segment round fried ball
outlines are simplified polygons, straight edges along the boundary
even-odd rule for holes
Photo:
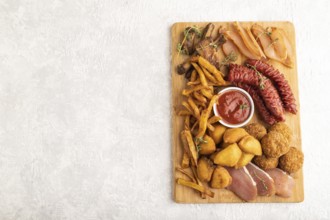
[[[261,143],[263,153],[268,157],[277,158],[283,155],[289,151],[289,144],[287,139],[280,133],[275,131],[272,131],[270,132],[262,138]]]
[[[269,128],[269,131],[276,131],[282,134],[287,140],[290,145],[292,138],[292,132],[290,128],[283,122],[279,122],[273,125]]]
[[[268,158],[264,155],[260,155],[262,156],[255,156],[253,160],[254,164],[256,164],[256,165],[264,170],[276,168],[278,165],[278,158]]]
[[[294,173],[298,171],[302,166],[303,165],[304,157],[303,153],[301,151],[294,147],[291,147],[289,151],[284,155],[280,157],[279,162],[279,167],[283,170],[289,173]]]
[[[248,124],[245,128],[246,131],[251,135],[257,139],[260,140],[267,134],[267,130],[266,129],[263,125],[256,123],[250,123],[252,124]]]

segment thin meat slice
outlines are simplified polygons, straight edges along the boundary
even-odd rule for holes
[[[248,64],[255,67],[257,70],[270,79],[271,79],[277,88],[281,98],[282,99],[285,110],[294,114],[298,113],[297,112],[297,107],[295,101],[296,101],[290,86],[289,84],[282,73],[280,73],[278,69],[276,69],[271,65],[263,61],[259,60],[254,60],[250,59],[245,62]]]
[[[236,30],[239,34],[245,45],[250,52],[261,59],[263,53],[260,53],[261,50],[259,50],[259,45],[254,43],[255,39],[250,37],[246,30],[240,26],[239,22],[235,21],[237,22],[233,22],[233,25]]]
[[[258,89],[252,86],[245,84],[239,83],[235,85],[243,89],[249,93],[252,98],[257,109],[259,113],[259,114],[263,120],[264,121],[270,125],[272,125],[278,121],[275,118],[269,111],[265,105],[264,102],[260,96],[259,93]]]
[[[227,167],[226,168],[228,171],[232,178],[232,184],[227,187],[227,189],[231,191],[237,195],[237,196],[243,200],[247,201],[251,201],[257,198],[257,189],[255,181],[253,179],[246,168],[247,167],[243,167],[238,169]]]
[[[274,180],[275,184],[276,191],[276,195],[287,198],[291,197],[293,193],[293,190],[295,186],[295,180],[289,175],[285,172],[280,169],[276,168],[267,170],[266,171],[271,177]]]
[[[255,165],[251,163],[249,163],[246,167],[248,170],[254,181],[256,182],[257,186],[258,195],[261,196],[271,196],[275,194],[275,185],[274,180],[270,177],[271,176]]]
[[[239,34],[233,31],[226,31],[225,34],[226,38],[232,40],[239,49],[243,55],[251,59],[260,59],[261,57],[254,55],[256,54],[251,53],[249,49],[246,46],[243,41],[243,40]]]
[[[269,79],[261,74],[259,72],[244,66],[235,64],[230,64],[230,70],[227,79],[232,83],[242,83],[257,87],[259,87],[259,91],[262,98],[269,111],[280,121],[284,121],[285,119],[283,105],[277,90]]]

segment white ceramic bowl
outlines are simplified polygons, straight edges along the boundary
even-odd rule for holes
[[[254,111],[254,104],[252,99],[250,95],[244,90],[240,88],[236,87],[229,87],[222,89],[218,94],[220,95],[226,92],[231,91],[238,91],[244,94],[248,99],[250,103],[250,107],[251,109],[249,117],[243,122],[239,124],[230,124],[222,120],[219,121],[221,124],[227,127],[234,128],[242,127],[246,125],[251,119],[253,117]],[[217,108],[218,100],[213,106],[213,110],[215,115],[221,117],[218,112]]]

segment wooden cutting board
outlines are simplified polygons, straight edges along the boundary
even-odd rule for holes
[[[177,65],[183,62],[188,57],[183,55],[178,55],[177,49],[177,45],[182,39],[181,35],[184,29],[189,26],[195,25],[199,27],[205,27],[207,22],[200,23],[192,22],[184,22],[180,23],[176,23],[172,26],[171,33],[171,47],[172,63],[171,67],[172,85],[172,109],[171,113],[172,121],[172,151],[173,173],[173,197],[176,202],[181,203],[240,203],[244,202],[234,194],[228,190],[222,189],[211,189],[215,194],[214,198],[207,197],[206,199],[202,199],[199,193],[190,188],[179,185],[175,182],[176,178],[186,178],[182,173],[175,171],[175,167],[180,167],[181,160],[183,152],[180,137],[180,133],[183,129],[183,117],[177,116],[176,113],[176,109],[180,108],[181,103],[185,98],[180,94],[186,85],[186,81],[183,75],[178,75],[176,72]],[[280,27],[285,31],[293,47],[294,55],[294,68],[288,68],[281,64],[271,60],[271,64],[278,69],[284,74],[290,85],[294,94],[298,108],[298,115],[293,115],[286,112],[286,124],[293,130],[293,137],[292,146],[301,149],[300,115],[300,106],[298,90],[298,81],[296,57],[295,33],[293,24],[289,22],[256,22],[264,27]],[[293,194],[290,198],[282,198],[277,196],[267,197],[258,196],[254,202],[263,203],[279,203],[300,202],[304,201],[303,171],[301,170],[293,175],[296,182]],[[213,22],[215,26],[214,32],[217,32],[219,26],[221,25],[230,28],[231,22]],[[255,22],[239,22],[244,27],[250,26]],[[259,121],[255,114],[252,121]]]

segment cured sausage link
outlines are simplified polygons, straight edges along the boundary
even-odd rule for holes
[[[295,101],[296,101],[291,89],[288,83],[283,74],[279,72],[279,71],[269,64],[263,61],[259,60],[256,60],[250,59],[245,62],[248,64],[255,67],[256,69],[271,80],[272,80],[275,85],[277,88],[284,106],[283,106],[285,110],[294,114],[298,113],[297,112],[297,107]]]
[[[262,75],[257,71],[247,68],[247,67],[235,64],[230,64],[230,69],[227,80],[233,83],[241,83],[246,84],[257,87],[264,102],[269,111],[280,121],[282,121],[285,119],[283,105],[278,92],[270,80]]]
[[[274,124],[276,121],[275,117],[272,115],[266,107],[262,99],[258,93],[258,89],[249,85],[241,83],[234,84],[243,89],[249,93],[253,100],[255,105],[258,110],[259,114],[263,120],[264,121],[270,125]]]

